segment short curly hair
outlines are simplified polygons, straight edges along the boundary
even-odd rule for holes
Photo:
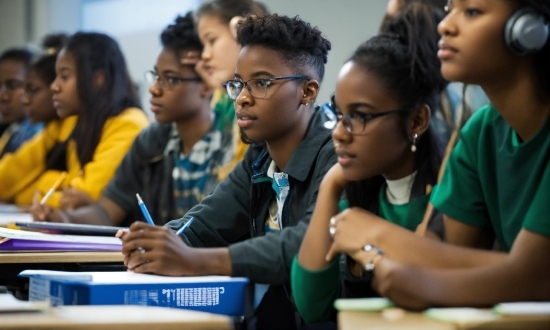
[[[254,45],[259,45],[270,48],[279,52],[283,55],[287,62],[286,64],[298,71],[302,71],[304,67],[313,78],[322,81],[324,74],[324,66],[327,62],[327,56],[331,46],[330,41],[323,37],[321,31],[316,27],[312,27],[309,23],[304,21],[297,16],[292,18],[275,14],[268,14],[259,16],[248,15],[238,26],[237,31],[237,41],[242,47]]]
[[[162,32],[160,37],[163,47],[169,48],[175,51],[185,49],[202,51],[203,46],[198,36],[194,23],[193,13],[191,11],[183,16],[178,16],[173,24],[168,25]]]

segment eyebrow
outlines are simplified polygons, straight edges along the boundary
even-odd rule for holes
[[[364,102],[360,102],[356,103],[353,103],[348,105],[347,107],[348,109],[354,111],[358,109],[356,108],[367,108],[373,110],[378,110],[374,106],[368,103]]]

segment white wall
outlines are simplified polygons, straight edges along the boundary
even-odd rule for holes
[[[112,30],[102,31],[109,33],[118,40],[126,57],[132,78],[140,85],[144,83],[143,72],[151,68],[160,49],[159,35],[163,27],[170,23],[178,13],[182,14],[200,2],[200,0],[189,0],[192,6],[182,0],[158,0],[154,2],[160,9],[157,19],[163,23],[151,23],[152,16],[146,12],[142,15],[135,14],[145,5],[141,2],[151,0],[107,0],[87,2],[80,0],[0,0],[0,52],[10,47],[24,45],[28,43],[37,44],[46,33],[63,31],[73,33],[83,27],[100,31],[102,26],[113,26]],[[318,102],[326,102],[334,89],[337,74],[341,66],[359,44],[376,34],[386,6],[387,0],[263,0],[270,11],[291,16],[299,15],[303,19],[318,27],[332,43],[325,75]],[[91,23],[81,9],[84,5],[97,11],[108,2],[114,4],[116,9],[105,15],[103,23]],[[142,87],[142,101],[145,109],[149,109],[147,89]],[[120,5],[131,3],[137,7],[133,8]]]

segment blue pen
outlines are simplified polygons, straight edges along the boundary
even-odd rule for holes
[[[150,214],[147,209],[144,203],[139,194],[138,192],[136,195],[138,202],[139,208],[140,206],[141,211],[145,218],[149,225],[155,225],[152,219]]]
[[[184,233],[194,220],[194,217],[191,217],[189,221],[176,232],[176,235],[180,235],[180,234]]]

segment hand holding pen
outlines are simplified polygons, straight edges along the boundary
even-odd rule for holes
[[[59,211],[51,208],[45,204],[53,194],[61,185],[67,177],[67,172],[62,172],[60,176],[42,198],[40,200],[40,194],[37,190],[34,195],[33,199],[33,203],[30,209],[32,215],[34,220],[60,222],[64,222],[64,218],[59,216]]]

